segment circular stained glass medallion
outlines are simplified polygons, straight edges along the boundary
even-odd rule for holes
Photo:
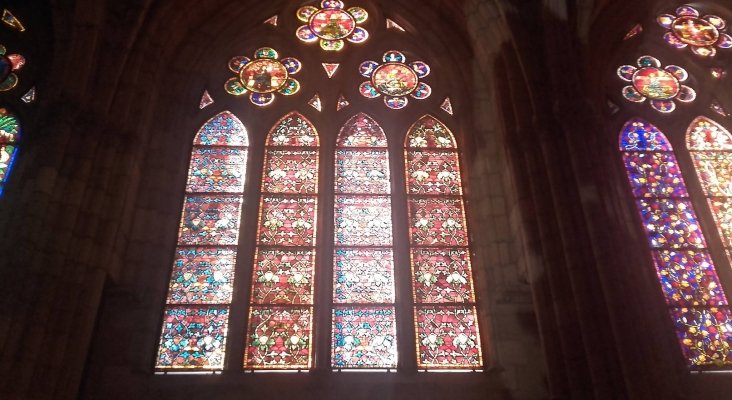
[[[281,62],[271,59],[257,59],[247,64],[241,69],[239,77],[241,82],[245,88],[253,92],[260,93],[269,93],[274,92],[283,87],[288,77],[288,73],[285,67]]]
[[[355,30],[356,23],[353,17],[347,12],[341,9],[323,9],[313,14],[310,19],[309,24],[310,28],[315,35],[326,40],[339,40],[347,37]]]
[[[403,64],[399,63],[387,63],[376,68],[371,77],[373,85],[381,93],[388,96],[403,96],[411,93],[416,89],[418,82],[418,77],[414,70]]]
[[[662,100],[674,98],[678,93],[680,89],[679,81],[670,73],[662,69],[654,67],[645,67],[637,70],[633,76],[632,81],[634,87],[642,94],[648,98]]]
[[[673,31],[682,42],[695,46],[710,46],[717,42],[719,36],[719,32],[716,27],[706,20],[697,17],[689,16],[682,16],[673,21],[672,28]]]

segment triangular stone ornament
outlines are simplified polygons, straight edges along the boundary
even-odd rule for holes
[[[322,109],[322,104],[318,94],[315,94],[308,102],[308,104],[318,111],[320,112]]]
[[[322,63],[322,65],[328,77],[328,78],[332,78],[339,66],[339,64],[337,63]]]
[[[350,104],[345,98],[343,95],[340,95],[337,102],[337,111],[339,111],[344,108],[350,105]]]
[[[203,109],[215,102],[207,90],[205,90],[201,98],[199,105],[199,109]]]
[[[447,97],[442,103],[440,107],[441,109],[451,115],[453,115],[453,110],[451,102],[449,97]]]
[[[637,24],[625,35],[624,40],[628,40],[634,37],[643,32],[643,28],[641,24]]]
[[[386,21],[386,26],[387,28],[391,28],[399,30],[403,32],[406,30],[403,28],[398,24],[392,20],[387,18]]]
[[[710,107],[713,111],[723,117],[729,117],[729,114],[716,99],[711,103]]]
[[[28,104],[34,102],[36,98],[36,91],[35,87],[32,87],[29,91],[24,94],[21,98],[22,101]]]
[[[21,22],[7,9],[3,9],[2,19],[3,23],[4,23],[12,28],[17,30],[21,32],[25,32],[25,28]]]
[[[265,24],[269,24],[273,26],[277,26],[278,20],[278,15],[275,15],[271,17],[264,21]]]
[[[620,111],[620,107],[610,100],[607,101],[608,108],[610,112],[611,115],[615,115],[616,113]]]

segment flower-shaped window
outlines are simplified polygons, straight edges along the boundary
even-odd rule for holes
[[[699,13],[695,8],[688,6],[682,6],[676,9],[676,15],[664,14],[660,15],[657,19],[658,23],[663,27],[670,30],[664,35],[664,39],[671,45],[677,48],[685,48],[689,45],[693,53],[705,57],[712,57],[716,54],[716,50],[714,46],[721,48],[728,48],[732,47],[732,37],[720,31],[726,28],[726,21],[720,17],[713,15],[706,15],[701,18]]]
[[[321,4],[322,9],[312,6],[305,6],[298,9],[297,16],[300,21],[307,23],[296,30],[296,37],[305,42],[312,42],[319,40],[321,48],[327,51],[338,51],[344,48],[345,44],[344,39],[354,43],[361,43],[367,40],[369,36],[367,30],[357,25],[366,21],[369,15],[362,7],[354,7],[344,10],[344,2],[336,0],[323,0]]]
[[[685,102],[691,102],[697,97],[693,88],[680,84],[688,79],[688,73],[682,67],[671,65],[662,68],[659,60],[650,56],[641,56],[637,62],[638,67],[630,65],[624,65],[618,68],[617,73],[620,78],[633,84],[623,87],[622,94],[628,101],[640,103],[649,98],[651,107],[660,112],[669,113],[675,110],[676,106],[674,100]]]
[[[6,54],[7,50],[4,46],[0,45],[0,91],[7,91],[12,89],[18,84],[18,76],[14,73],[23,67],[25,63],[25,58],[19,54]]]
[[[275,91],[287,96],[297,93],[300,88],[299,82],[290,76],[299,72],[301,68],[300,60],[290,57],[279,60],[278,52],[271,48],[264,47],[257,50],[254,55],[254,60],[241,56],[234,57],[229,62],[229,69],[238,75],[229,79],[225,84],[225,89],[230,95],[240,96],[250,92],[250,100],[254,105],[263,106],[273,103]]]
[[[416,99],[424,99],[430,96],[432,90],[430,86],[420,80],[428,75],[430,71],[429,65],[421,61],[416,61],[406,64],[406,58],[402,52],[391,50],[384,54],[382,64],[372,61],[364,61],[359,68],[360,75],[371,79],[362,83],[358,91],[366,98],[374,98],[384,95],[384,102],[389,108],[396,109],[404,108],[408,103],[407,94]]]

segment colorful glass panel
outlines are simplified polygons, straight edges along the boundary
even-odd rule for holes
[[[433,194],[462,195],[462,190],[459,163],[457,153],[453,152],[419,151],[414,150],[407,152],[408,180],[408,188],[409,194]]]
[[[252,301],[257,304],[313,304],[313,286],[315,250],[277,250],[265,249],[258,250],[254,267]]]
[[[720,236],[722,239],[726,247],[732,248],[732,197],[727,197],[722,199],[709,199],[708,202],[718,228]]]
[[[386,137],[380,126],[372,118],[365,114],[360,113],[348,120],[341,130],[337,142],[337,146],[342,147],[350,147],[387,148],[387,143]]]
[[[178,307],[174,306],[166,308],[164,315],[163,326],[156,365],[157,368],[223,370],[226,337],[229,312],[228,308],[220,308]]]
[[[410,235],[412,244],[422,246],[468,246],[462,200],[451,198],[412,198],[408,201],[410,220]]]
[[[382,196],[371,196],[367,197],[351,196],[336,196],[335,221],[336,225],[336,244],[344,246],[392,246],[392,229],[391,198]]]
[[[334,291],[334,303],[394,303],[394,265],[392,249],[346,249],[340,248],[335,250]]]
[[[393,307],[337,307],[333,311],[332,367],[337,368],[395,368],[397,363],[397,342],[395,312]]]
[[[246,170],[248,136],[243,124],[230,112],[222,112],[207,121],[196,134],[191,158],[175,259],[171,276],[156,368],[161,369],[194,369],[217,370],[223,368],[226,335],[228,327],[229,305],[232,298],[240,219]],[[202,245],[212,247],[193,247]]]
[[[311,123],[304,117],[297,113],[291,113],[279,120],[268,136],[266,144],[269,146],[280,146],[311,147],[320,145],[317,132]]]
[[[292,246],[313,246],[315,242],[315,231],[316,199],[311,197],[293,197],[263,196],[260,208],[261,212],[259,235],[259,243],[263,245]]]
[[[187,192],[242,192],[244,186],[247,155],[246,149],[238,148],[207,147],[194,147],[189,168],[187,188]]]
[[[248,336],[244,362],[244,367],[254,369],[309,369],[311,365],[312,339],[312,309],[308,307],[264,307],[254,306],[250,308]]]
[[[717,317],[724,319],[726,311],[720,314],[716,306],[727,306],[727,300],[722,290],[713,260],[706,249],[706,242],[672,149],[662,132],[645,121],[635,119],[627,122],[621,133],[620,148],[625,162],[629,180],[650,246],[655,249],[652,253],[658,276],[670,314],[676,325],[677,333],[683,353],[692,367],[717,364],[725,360],[729,351],[722,349],[724,338],[720,342]],[[685,308],[696,305],[702,308]]]
[[[419,120],[410,128],[407,143],[407,148],[421,148],[444,149],[452,149],[456,148],[455,140],[452,134],[446,126],[431,116],[424,116]]]
[[[481,354],[476,311],[475,307],[431,306],[433,307],[417,307],[415,318],[417,327],[418,355],[418,368],[476,368],[481,366]]]
[[[360,193],[377,194],[390,193],[390,186],[388,158],[386,150],[357,150],[336,150],[336,185],[340,193]]]
[[[304,193],[311,194],[317,192],[317,175],[318,155],[316,150],[268,150],[266,153],[265,165],[266,167],[262,191],[272,193]]]
[[[0,108],[0,194],[2,191],[11,169],[18,149],[17,142],[20,140],[21,130],[20,124],[15,115],[5,108]]]
[[[438,249],[428,248],[417,248],[412,250],[413,282],[415,303],[445,303],[454,302],[458,303],[475,301],[473,289],[472,274],[469,252],[464,248],[442,248]]]
[[[236,258],[236,251],[230,248],[201,248],[179,247],[176,252],[177,253],[170,282],[167,304],[221,304],[230,303],[233,290],[234,267]]]

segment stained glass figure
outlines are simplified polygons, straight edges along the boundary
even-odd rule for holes
[[[199,109],[203,109],[214,103],[213,99],[207,90],[205,90],[200,100],[199,105]]]
[[[453,109],[450,98],[448,97],[446,97],[442,103],[440,107],[441,109],[450,115],[453,115]]]
[[[335,235],[333,291],[333,301],[337,305],[333,312],[332,368],[396,368],[396,324],[394,306],[395,296],[393,246],[389,158],[386,137],[380,126],[368,115],[360,113],[346,121],[337,138],[335,174]]]
[[[406,166],[405,170],[409,213],[412,281],[418,357],[418,367],[428,369],[473,369],[482,367],[482,360],[476,313],[471,262],[462,192],[459,155],[454,136],[445,125],[432,116],[426,115],[418,120],[408,131],[405,141]]]
[[[322,49],[328,51],[338,51],[344,48],[346,40],[353,43],[362,43],[366,41],[369,35],[367,30],[359,26],[368,19],[368,14],[365,9],[358,7],[344,8],[344,3],[339,0],[322,0],[320,9],[313,6],[303,6],[297,10],[296,15],[299,20],[306,24],[299,27],[296,32],[296,36],[303,42],[313,42],[318,41]]]
[[[732,47],[732,36],[722,31],[726,28],[726,21],[719,16],[711,15],[700,16],[699,11],[689,5],[678,7],[675,15],[665,14],[657,16],[657,22],[664,28],[668,30],[663,37],[668,44],[679,49],[689,47],[694,54],[704,57],[714,57],[716,53],[716,48],[726,49]]]
[[[21,54],[7,54],[7,50],[4,46],[0,45],[0,92],[11,90],[17,86],[19,79],[16,73],[18,71],[25,65],[26,60]]]
[[[406,30],[403,28],[398,24],[392,20],[388,18],[386,20],[386,25],[387,29],[395,29],[403,32]]]
[[[322,111],[322,105],[320,97],[316,94],[308,101],[308,105],[309,105],[318,111]]]
[[[24,103],[29,104],[35,101],[36,99],[36,89],[37,88],[33,87],[27,91],[21,98],[21,99]]]
[[[341,64],[335,63],[322,63],[322,65],[328,77],[328,78],[332,78],[333,76],[336,72],[340,65]]]
[[[21,138],[21,125],[14,113],[5,108],[0,108],[0,194],[2,193],[13,165],[18,149],[18,144]]]
[[[340,95],[337,102],[336,111],[339,111],[344,108],[350,105],[350,104],[345,98],[343,95]]]
[[[314,308],[314,289],[316,254],[316,235],[319,152],[319,136],[312,123],[299,113],[293,111],[279,120],[270,131],[265,142],[265,152],[255,264],[253,270],[248,332],[246,339],[247,343],[243,362],[246,369],[309,369],[312,365],[312,316]]]
[[[624,38],[624,40],[628,40],[638,35],[643,32],[643,26],[639,24],[635,24],[627,33]]]
[[[419,100],[428,98],[432,91],[431,86],[419,80],[430,74],[430,67],[422,61],[416,61],[406,64],[406,58],[403,53],[393,50],[385,52],[382,58],[383,64],[373,61],[366,61],[360,64],[359,71],[362,76],[370,79],[359,86],[359,91],[365,98],[375,98],[383,95],[385,104],[392,109],[400,109],[405,107],[408,103],[407,95]]]
[[[248,138],[245,126],[231,113],[227,111],[214,116],[203,125],[195,136],[177,245],[169,286],[156,366],[160,370],[180,369],[185,370],[222,370],[223,365],[230,304],[232,297],[241,211],[245,184]]]
[[[675,324],[682,351],[691,368],[718,366],[731,363],[729,344],[731,340],[729,329],[719,329],[717,322],[724,324],[728,322],[729,306],[724,293],[693,205],[689,198],[684,179],[671,145],[661,131],[649,123],[640,119],[632,119],[625,124],[620,135],[620,147],[629,181],[649,244],[658,276],[671,317]],[[697,119],[688,130],[687,141],[690,149],[696,149],[696,143],[708,143],[704,137],[725,138],[717,128],[705,121]],[[692,151],[693,157],[697,157],[697,163],[704,158],[703,154],[709,149],[704,145],[699,152]],[[697,166],[697,173],[703,174],[703,169]]]
[[[238,76],[226,80],[225,89],[230,95],[241,96],[250,92],[250,101],[257,106],[263,106],[273,103],[276,92],[286,96],[295,95],[300,89],[300,82],[291,77],[300,71],[302,66],[299,60],[291,57],[279,59],[279,54],[273,49],[266,46],[255,51],[254,59],[242,56],[233,57],[229,62],[229,69]]]
[[[268,24],[273,26],[277,26],[278,24],[278,16],[276,15],[273,16],[264,21],[265,24]]]
[[[632,84],[623,88],[622,93],[625,99],[632,102],[640,103],[648,99],[652,108],[663,113],[673,112],[676,108],[675,100],[685,103],[692,102],[696,97],[696,92],[691,88],[680,83],[688,80],[688,73],[683,68],[673,65],[662,68],[659,60],[650,56],[642,56],[637,61],[638,67],[630,65],[624,65],[618,68],[617,73],[621,79]]]
[[[19,19],[12,14],[9,10],[5,9],[3,10],[2,19],[3,23],[4,23],[10,27],[21,32],[25,32],[25,28]]]

